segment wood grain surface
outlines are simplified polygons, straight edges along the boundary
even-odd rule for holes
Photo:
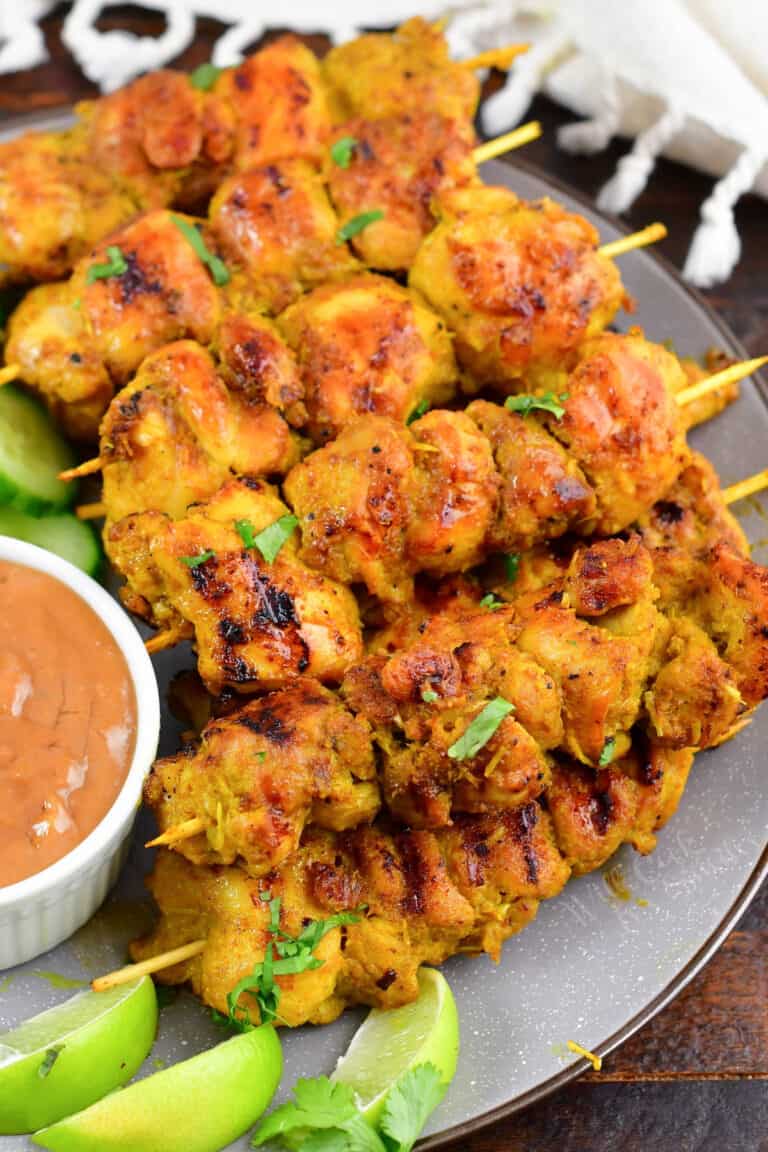
[[[764,889],[720,951],[672,1004],[607,1060],[600,1074],[591,1073],[550,1099],[453,1145],[453,1152],[643,1152],[768,1152],[768,890]],[[728,283],[704,295],[754,355],[768,351],[768,209],[763,201],[747,195],[738,206],[737,219],[744,246],[742,260]],[[680,166],[662,160],[648,187],[625,219],[633,228],[661,218],[671,233],[660,249],[678,268],[682,263],[703,202],[713,182]],[[0,77],[0,121],[24,113],[61,107],[96,93],[62,48],[59,35],[65,4],[53,10],[44,25],[52,61],[29,73]],[[619,140],[598,157],[574,158],[556,150],[555,129],[570,118],[562,109],[539,97],[529,115],[543,121],[544,137],[525,149],[525,161],[592,197],[611,173],[628,144]],[[158,34],[163,20],[131,7],[111,7],[99,26],[130,28],[143,34]],[[223,29],[216,21],[200,19],[195,43],[174,63],[187,69],[209,58],[211,42]],[[321,37],[310,39],[315,50],[324,47]]]

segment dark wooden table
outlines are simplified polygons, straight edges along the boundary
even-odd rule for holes
[[[768,888],[764,890],[711,963],[670,1006],[607,1060],[601,1074],[590,1074],[550,1099],[453,1146],[471,1152],[647,1152],[768,1152]],[[742,259],[731,280],[706,295],[753,355],[768,351],[768,208],[755,197],[744,197],[736,212],[744,246]],[[671,233],[660,249],[677,267],[681,265],[711,181],[673,163],[661,162],[647,192],[637,201],[626,221],[635,228],[660,218]],[[29,73],[0,77],[0,120],[35,110],[54,109],[95,92],[62,49],[59,37],[63,5],[44,22],[52,61]],[[627,145],[621,141],[596,158],[572,158],[555,149],[555,128],[569,116],[547,100],[537,99],[530,112],[544,123],[544,138],[525,149],[525,160],[590,196],[601,187]],[[111,8],[100,26],[131,28],[147,35],[162,29],[161,21],[134,8]],[[223,29],[215,20],[199,20],[197,42],[175,63],[187,69],[209,58],[211,42]]]

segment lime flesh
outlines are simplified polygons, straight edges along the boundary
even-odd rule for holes
[[[201,1054],[133,1084],[86,1109],[34,1134],[33,1141],[39,1146],[59,1152],[217,1152],[244,1133],[267,1107],[278,1085],[282,1070],[281,1044],[274,1029],[269,1024],[237,1036]]]
[[[143,1062],[153,1043],[157,1022],[157,1001],[152,979],[145,977],[139,981],[101,993],[86,991],[28,1020],[13,1031],[0,1035],[0,1134],[30,1132],[88,1106],[128,1081]]]
[[[381,1115],[387,1095],[402,1076],[418,1064],[431,1063],[440,1071],[443,1082],[448,1084],[455,1074],[459,1047],[459,1020],[453,995],[444,976],[437,969],[423,968],[419,974],[420,995],[416,1002],[386,1011],[373,1009],[356,1033],[346,1053],[340,1059],[330,1079],[346,1083],[355,1091],[358,1106],[369,1122],[375,1124]]]

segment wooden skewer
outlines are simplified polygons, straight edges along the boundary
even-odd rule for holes
[[[0,386],[7,384],[20,376],[21,372],[21,367],[17,364],[12,364],[0,369]]]
[[[749,376],[768,362],[768,356],[763,356],[731,365],[719,372],[702,380],[691,386],[676,393],[675,400],[682,408],[704,396],[729,384],[738,382]]]
[[[206,940],[198,940],[134,964],[128,965],[113,972],[97,978],[92,981],[92,989],[97,992],[102,992],[123,984],[130,983],[144,975],[151,974],[197,956],[203,951],[206,945]]]
[[[188,639],[191,634],[191,630],[183,624],[166,629],[159,632],[145,641],[145,649],[150,654],[155,654],[174,646],[183,640]]]
[[[519,43],[506,46],[502,48],[488,50],[466,59],[459,61],[460,66],[466,69],[471,70],[486,68],[495,68],[506,71],[517,57],[529,51],[530,45],[526,43]]]
[[[598,250],[601,254],[612,258],[640,248],[645,247],[665,238],[667,234],[667,227],[659,221],[648,226],[643,229],[602,245]]]
[[[100,456],[86,461],[75,467],[63,471],[59,474],[58,479],[67,482],[82,477],[98,473],[104,466],[105,462]]]
[[[542,135],[542,127],[539,121],[531,121],[514,130],[481,144],[473,150],[474,161],[478,165],[520,147],[537,139]]]
[[[207,826],[206,821],[199,817],[194,817],[171,827],[161,834],[145,844],[147,848],[164,845],[172,846],[176,843],[192,838],[205,830]]]
[[[75,513],[78,519],[83,520],[89,520],[101,518],[107,514],[107,507],[103,502],[99,502],[87,503],[79,505],[75,508]]]
[[[768,468],[754,475],[723,489],[722,494],[726,504],[734,503],[764,489],[768,488]]]

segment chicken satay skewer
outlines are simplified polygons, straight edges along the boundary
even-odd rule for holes
[[[206,946],[207,941],[203,939],[195,941],[137,963],[129,965],[93,980],[91,987],[95,992],[103,992],[115,987],[131,982],[143,975],[148,975],[192,958],[202,953]]]

